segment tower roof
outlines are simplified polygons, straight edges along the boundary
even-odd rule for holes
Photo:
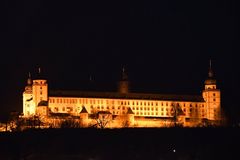
[[[209,85],[216,84],[216,80],[215,80],[212,68],[212,63],[210,59],[209,66],[208,77],[205,81],[205,85]]]
[[[88,113],[85,107],[86,106],[83,106],[81,112],[79,113]]]
[[[48,101],[45,101],[43,100],[39,102],[38,105],[39,106],[48,106]]]
[[[125,67],[123,67],[122,70],[122,74],[121,81],[128,81],[128,76],[126,72]]]
[[[213,78],[214,76],[212,68],[211,60],[210,58],[209,67],[208,78]]]
[[[134,114],[134,113],[130,107],[129,107],[127,111],[127,114]]]

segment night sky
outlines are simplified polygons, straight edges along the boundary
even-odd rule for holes
[[[229,0],[218,0],[188,1],[168,0],[128,2],[96,1],[79,2],[38,0],[38,1],[27,0],[23,1],[5,1],[1,19],[0,46],[1,96],[0,115],[13,110],[22,112],[22,95],[29,72],[35,77],[39,67],[43,68],[42,72],[46,77],[51,89],[60,89],[116,91],[122,68],[124,65],[128,73],[132,92],[188,94],[201,94],[207,74],[209,65],[209,59],[212,59],[212,65],[219,87],[222,92],[222,106],[226,114],[231,120],[238,121],[240,116],[240,110],[238,98],[240,88],[237,52],[239,53],[239,21],[237,2]]]

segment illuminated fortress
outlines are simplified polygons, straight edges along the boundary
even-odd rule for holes
[[[119,83],[119,87],[117,92],[96,92],[76,91],[54,90],[50,90],[46,79],[42,77],[39,77],[32,80],[30,74],[27,81],[27,85],[23,93],[23,117],[27,118],[35,116],[39,117],[45,126],[55,127],[59,127],[65,122],[73,122],[82,127],[118,128],[127,127],[169,127],[173,126],[194,127],[213,125],[219,125],[221,120],[221,105],[220,90],[217,88],[210,62],[210,66],[208,76],[204,83],[205,87],[202,91],[202,95],[184,95],[133,93],[129,92],[129,86],[128,77],[123,68],[122,77]]]

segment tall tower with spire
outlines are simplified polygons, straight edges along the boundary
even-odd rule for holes
[[[206,106],[205,106],[207,109],[206,118],[208,118],[210,120],[221,120],[221,98],[220,89],[217,88],[217,85],[215,77],[213,71],[212,67],[212,63],[210,59],[210,61],[209,68],[208,77],[205,81],[205,87],[202,94],[203,94],[203,97],[206,103]]]
[[[27,82],[27,86],[26,86],[24,91],[23,94],[23,112],[24,116],[29,116],[34,114],[33,103],[33,98],[32,83],[30,71],[28,77]]]
[[[129,92],[129,85],[128,76],[124,67],[123,66],[122,71],[121,80],[119,81],[118,88],[119,93],[126,94]]]
[[[47,81],[42,75],[41,70],[42,69],[38,68],[38,73],[35,79],[33,80],[32,81],[30,73],[27,81],[27,85],[23,93],[23,112],[24,116],[31,116],[36,115],[37,109],[38,106],[42,106],[48,103],[48,86]]]

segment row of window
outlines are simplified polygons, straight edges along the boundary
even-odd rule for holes
[[[91,105],[96,103],[99,104],[103,104],[104,102],[104,100],[102,100],[96,99],[98,100],[93,99],[87,100],[89,99],[84,99],[60,98],[54,98],[56,99],[50,98],[49,101],[49,103],[65,103],[72,104],[77,103],[84,104],[88,104],[89,101]],[[180,106],[180,104],[179,103],[163,102],[147,102],[129,101],[117,101],[117,104],[120,105],[128,105],[128,106],[132,104],[134,106],[160,106]],[[195,104],[190,103],[189,106],[192,107],[204,107],[204,104],[194,103]],[[106,104],[111,104],[109,103],[110,101],[112,105],[114,105],[116,104],[114,100],[105,100]],[[185,103],[183,103],[182,106],[185,107],[188,105]]]
[[[156,111],[158,110],[153,111],[155,110],[144,112],[138,111],[134,111],[135,115],[142,116],[140,115],[145,116],[172,116],[174,115],[174,111],[173,108],[169,109],[169,111],[167,107],[164,111],[162,107],[161,112]],[[78,112],[80,109],[80,107],[74,109],[74,107],[54,107],[54,112],[74,112],[72,111]],[[188,111],[189,111],[188,114],[186,113],[186,109],[183,109],[183,113],[185,113],[186,115],[187,116],[191,116],[196,115],[194,116],[198,115],[198,114],[196,114],[198,111],[198,110],[194,110],[190,108]],[[116,115],[121,114],[126,114],[127,112],[126,110],[121,112],[122,111],[115,110],[111,112],[115,115],[116,113]],[[199,117],[201,115],[203,118],[205,114],[205,112],[203,109],[202,112],[199,111]],[[91,112],[95,111],[94,110],[93,106],[92,108],[91,106]],[[98,110],[105,109],[103,108],[99,108],[98,106]]]

